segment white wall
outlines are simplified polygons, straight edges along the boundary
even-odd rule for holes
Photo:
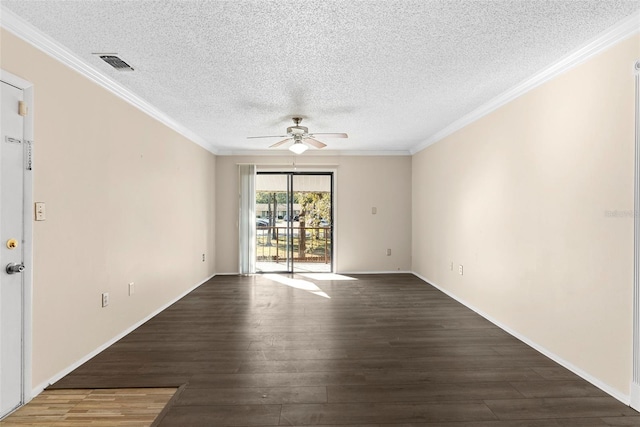
[[[633,258],[633,216],[611,217],[606,212],[633,210],[634,164],[634,84],[633,65],[640,55],[640,37],[634,36],[523,96],[421,152],[413,156],[413,270],[578,369],[619,398],[628,398],[631,373]],[[458,264],[464,265],[464,276],[457,274]],[[450,261],[457,265],[451,272]]]
[[[117,335],[215,272],[215,156],[17,38],[3,30],[1,35],[2,69],[33,83],[35,103],[34,200],[46,203],[47,221],[34,223],[33,344],[33,388],[40,386]],[[101,308],[101,292],[110,292],[110,306]],[[135,282],[135,295],[128,296],[128,282]],[[202,261],[203,252],[209,259]]]
[[[335,181],[336,201],[334,217],[336,228],[336,266],[338,272],[372,272],[409,271],[411,262],[411,158],[407,156],[339,156],[335,157],[315,156],[310,151],[296,158],[297,170],[335,170]],[[292,156],[265,156],[261,157],[239,156],[217,156],[216,172],[217,209],[216,218],[217,240],[217,273],[238,273],[238,232],[237,228],[238,210],[238,163],[254,163],[258,165],[281,164],[284,170],[291,170]],[[392,249],[392,256],[386,256],[386,248]],[[371,207],[377,207],[377,214],[372,216]],[[304,167],[299,163],[320,165]]]

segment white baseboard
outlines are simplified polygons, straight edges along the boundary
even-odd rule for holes
[[[488,314],[468,303],[454,294],[425,277],[413,272],[414,275],[475,312],[498,327],[531,347],[555,362],[559,364],[621,402],[626,405],[634,407],[634,409],[640,408],[640,386],[636,385],[636,397],[638,406],[631,405],[631,396],[625,394],[603,382],[547,349],[493,318]],[[634,390],[632,387],[631,391],[633,396]]]
[[[413,272],[409,271],[400,271],[392,270],[388,271],[342,271],[335,273],[345,275],[350,274],[354,275],[361,274],[365,274],[369,275],[376,274],[413,274]]]
[[[48,386],[55,383],[92,358],[152,318],[212,278],[217,274],[215,274],[208,277],[190,288],[169,302],[165,304],[141,320],[117,335],[110,340],[72,364],[56,374],[54,376],[33,388],[31,392],[31,400],[38,395]]]
[[[344,274],[342,275],[351,274],[410,274],[415,274],[411,271],[401,271],[392,270],[388,271],[339,271],[332,274]],[[224,276],[241,275],[237,272],[229,272],[227,273],[216,273],[217,276]],[[271,272],[263,272],[261,273],[253,273],[256,274],[274,274]],[[307,272],[296,272],[293,274],[303,274]],[[323,274],[319,272],[315,274]]]
[[[634,409],[638,411],[640,411],[640,384],[639,384],[632,382],[630,386],[630,406]]]

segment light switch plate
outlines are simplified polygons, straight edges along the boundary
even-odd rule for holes
[[[35,205],[35,220],[38,221],[42,221],[46,220],[45,202],[36,202]]]

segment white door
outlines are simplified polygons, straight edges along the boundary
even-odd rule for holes
[[[23,216],[24,179],[26,143],[23,141],[24,119],[19,113],[19,102],[23,100],[23,91],[2,81],[1,85],[0,148],[0,331],[0,419],[23,403],[23,338],[24,334],[23,313],[23,264],[24,235]]]

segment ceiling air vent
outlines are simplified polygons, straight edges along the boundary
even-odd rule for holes
[[[134,69],[128,64],[116,55],[108,54],[100,54],[99,57],[114,68],[119,71],[133,71]]]

